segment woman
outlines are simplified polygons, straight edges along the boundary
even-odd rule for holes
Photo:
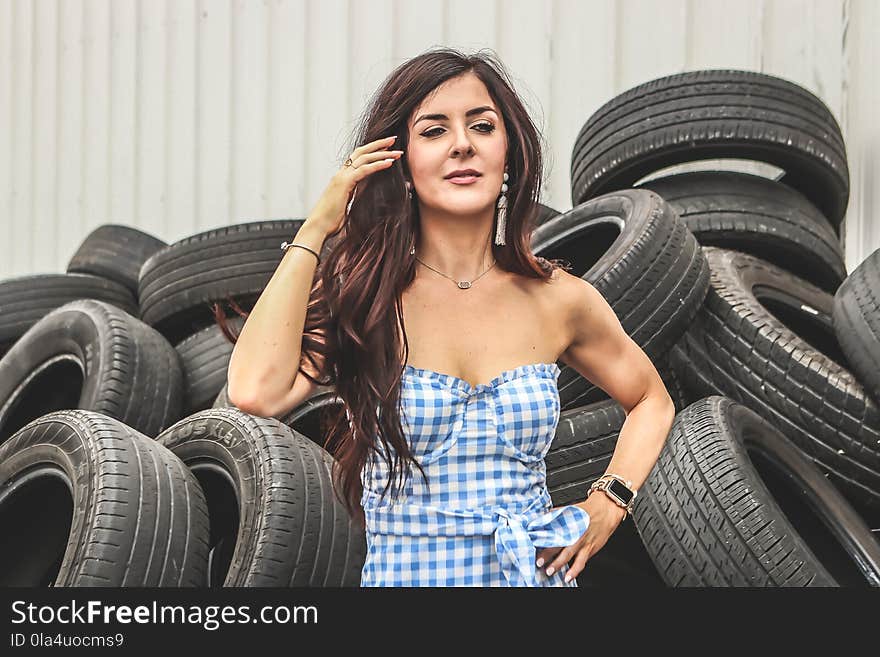
[[[539,200],[542,160],[538,133],[498,62],[482,53],[468,57],[444,47],[405,61],[380,87],[353,149],[296,235],[241,331],[228,368],[228,391],[231,402],[251,414],[280,417],[310,396],[318,384],[332,385],[344,404],[325,444],[337,463],[334,481],[346,507],[366,528],[368,550],[362,586],[574,586],[589,557],[602,547],[628,511],[620,505],[644,483],[658,457],[674,416],[672,401],[650,360],[625,332],[603,297],[589,283],[530,253],[529,239]],[[555,433],[560,409],[557,360],[570,365],[621,403],[628,415],[603,481],[618,490],[588,495],[579,503],[552,509],[543,460]],[[328,237],[336,238],[324,262],[320,254]]]

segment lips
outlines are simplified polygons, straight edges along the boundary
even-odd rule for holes
[[[445,177],[446,179],[459,178],[463,178],[478,177],[482,175],[475,170],[471,169],[467,169],[465,170],[461,170],[455,171]]]
[[[465,176],[459,176],[447,178],[448,181],[454,184],[463,185],[470,184],[476,182],[479,178],[479,176],[471,175],[467,175]]]

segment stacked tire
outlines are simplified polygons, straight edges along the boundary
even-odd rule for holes
[[[0,282],[0,338],[5,346],[0,364],[0,526],[11,528],[0,550],[0,586],[282,586],[357,587],[366,551],[365,535],[348,515],[332,490],[333,459],[321,446],[313,418],[288,425],[276,419],[254,417],[234,408],[211,408],[224,388],[231,344],[214,322],[220,304],[237,299],[245,308],[257,298],[280,261],[279,242],[297,229],[299,220],[253,222],[202,233],[170,245],[137,230],[117,225],[102,226],[87,237],[69,263],[68,273],[26,277]],[[229,322],[240,331],[242,319]],[[309,436],[295,430],[306,426]]]
[[[747,71],[714,70],[677,74],[639,85],[604,104],[586,121],[575,142],[571,165],[572,210],[544,221],[532,234],[535,253],[569,261],[574,272],[595,286],[612,306],[626,331],[653,361],[676,406],[677,415],[659,459],[636,498],[633,515],[635,530],[617,531],[637,568],[607,561],[617,579],[647,581],[645,563],[653,563],[653,574],[667,586],[878,586],[880,548],[874,533],[880,530],[880,418],[877,411],[880,360],[880,250],[847,277],[839,231],[848,202],[849,178],[843,137],[834,116],[814,94],[788,81]],[[623,408],[571,368],[564,368],[559,380],[563,411],[556,439],[546,459],[549,489],[557,505],[581,500],[590,483],[606,470],[626,417]],[[784,170],[775,180],[742,171],[702,170],[669,174],[669,168],[720,157],[754,160]],[[579,580],[582,586],[597,582],[589,564],[603,560],[605,548],[591,559]]]

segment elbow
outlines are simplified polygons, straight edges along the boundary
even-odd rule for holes
[[[662,404],[665,408],[667,423],[670,430],[677,414],[675,402],[670,394],[668,389],[661,381],[661,385],[656,393],[658,400],[662,400]]]
[[[236,387],[233,387],[231,381],[227,381],[227,396],[230,404],[245,413],[256,416],[263,417],[269,417],[265,404],[261,402],[261,396],[250,393],[246,390],[243,391]]]
[[[673,399],[665,387],[656,396],[658,406],[662,406],[665,413],[666,420],[670,429],[676,415],[676,407]]]
[[[655,416],[657,426],[667,428],[662,434],[664,443],[671,432],[677,413],[674,401],[665,388],[663,390],[644,398],[642,403],[646,403],[646,408],[651,408],[650,412]]]
[[[261,415],[262,409],[260,392],[262,388],[252,376],[247,379],[243,378],[243,373],[236,369],[235,349],[227,367],[226,378],[226,391],[229,404],[246,413],[254,415]]]

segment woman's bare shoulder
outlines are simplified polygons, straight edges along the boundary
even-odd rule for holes
[[[543,298],[545,298],[549,295],[555,296],[570,291],[572,286],[577,285],[577,281],[582,280],[577,277],[567,272],[561,268],[557,267],[551,273],[549,279],[540,279],[521,277],[523,280],[531,282],[537,294]]]
[[[548,287],[548,294],[552,303],[556,306],[558,319],[570,328],[578,321],[583,312],[593,305],[592,300],[594,294],[598,294],[593,286],[588,281],[558,267],[553,273],[552,282]]]

